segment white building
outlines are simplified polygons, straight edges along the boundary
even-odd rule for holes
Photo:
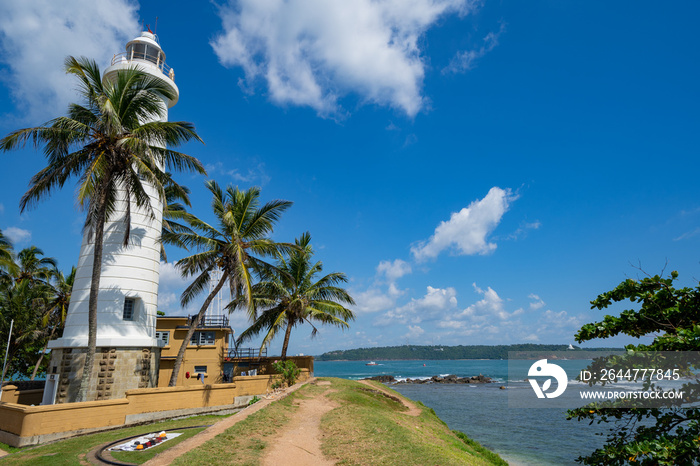
[[[158,343],[155,337],[160,260],[160,247],[158,243],[162,222],[162,204],[155,191],[150,190],[152,217],[131,203],[131,238],[129,246],[123,247],[125,225],[123,221],[127,199],[123,201],[105,227],[103,262],[98,300],[97,321],[97,349],[94,369],[95,373],[85,401],[121,397],[126,389],[156,387],[159,356]],[[62,338],[49,342],[52,354],[45,398],[45,404],[51,397],[50,392],[55,392],[55,403],[74,401],[79,387],[88,340],[88,305],[92,273],[93,245],[85,234],[83,238],[74,287]],[[174,80],[174,71],[165,64],[165,56],[154,34],[144,31],[140,36],[127,43],[126,52],[115,55],[110,66],[104,72],[103,81],[115,79],[117,71],[135,67],[159,79],[170,87],[176,97],[172,100],[163,97],[163,121],[167,121],[167,109],[177,104],[179,92]]]

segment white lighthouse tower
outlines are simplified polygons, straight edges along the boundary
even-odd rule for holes
[[[123,397],[125,390],[157,386],[159,354],[158,343],[155,337],[160,261],[160,246],[158,242],[162,224],[162,203],[155,190],[147,188],[151,202],[152,214],[140,209],[125,196],[105,227],[103,261],[98,299],[97,322],[97,345],[91,385],[88,389],[86,401]],[[52,356],[49,368],[49,377],[57,403],[74,401],[77,394],[88,342],[88,305],[92,273],[93,245],[86,232],[83,238],[74,286],[62,338],[50,342]],[[173,100],[163,97],[162,121],[167,121],[167,109],[177,104],[179,92],[174,80],[174,71],[165,64],[165,56],[155,35],[148,31],[127,43],[126,52],[115,55],[110,66],[104,71],[103,82],[114,80],[119,70],[135,67],[165,83],[175,96]],[[127,202],[131,202],[131,239],[129,246],[123,246],[125,228],[124,219]]]

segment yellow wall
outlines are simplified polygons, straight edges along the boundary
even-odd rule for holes
[[[198,328],[197,331],[215,331],[215,345],[188,345],[178,376],[177,386],[201,386],[202,382],[196,378],[195,366],[207,366],[207,371],[204,375],[204,384],[213,384],[222,382],[223,359],[228,351],[228,337],[231,332],[231,328]],[[159,317],[157,321],[157,331],[170,331],[169,343],[162,348],[159,372],[158,387],[168,387],[171,376],[175,358],[187,333],[187,319],[183,317]],[[185,376],[189,371],[190,379]]]
[[[7,385],[3,388],[1,401],[18,404],[27,405],[38,405],[42,402],[43,394],[43,389],[19,390],[13,385]]]
[[[126,417],[149,413],[168,412],[159,418],[174,417],[184,414],[197,414],[193,410],[216,407],[224,409],[233,405],[237,396],[263,395],[268,392],[276,377],[271,374],[245,377],[235,377],[232,383],[209,385],[203,386],[151,388],[128,390],[125,397],[121,399],[39,406],[28,406],[6,402],[0,402],[0,442],[7,443],[13,446],[25,446],[68,437],[78,434],[127,424]],[[299,381],[306,381],[311,375],[308,369],[302,369]]]

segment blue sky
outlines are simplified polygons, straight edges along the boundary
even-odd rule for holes
[[[261,185],[263,198],[295,201],[275,230],[275,239],[288,242],[308,229],[325,270],[346,272],[358,317],[347,332],[324,327],[313,341],[308,326],[295,330],[289,352],[315,354],[334,349],[405,344],[503,344],[520,342],[571,343],[577,327],[605,315],[590,309],[589,301],[626,278],[648,273],[679,270],[681,284],[692,285],[699,279],[700,207],[697,178],[699,147],[697,2],[620,2],[550,0],[483,2],[462,0],[227,2],[110,2],[38,0],[0,4],[0,133],[35,125],[62,114],[74,98],[74,85],[61,72],[66,55],[92,56],[104,67],[140,30],[141,22],[155,26],[182,95],[169,118],[194,122],[206,145],[190,144],[182,150],[199,158],[219,184]],[[0,179],[0,227],[20,248],[35,243],[67,269],[78,260],[82,221],[70,186],[22,215],[17,206],[30,178],[46,164],[40,152],[29,149],[4,154]],[[171,264],[163,265],[159,306],[169,314],[183,314],[176,301],[183,286]],[[201,177],[181,174],[177,179],[192,189],[193,212],[208,219],[209,199]],[[591,343],[608,346],[632,341],[620,338]],[[247,325],[242,316],[233,316],[238,333]],[[184,254],[171,249],[171,259]]]

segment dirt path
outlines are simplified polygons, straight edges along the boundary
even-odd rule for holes
[[[220,421],[196,435],[159,454],[144,464],[144,466],[166,466],[170,464],[178,457],[199,446],[223,432],[232,426],[275,401],[287,396],[295,391],[305,384],[316,380],[312,378],[304,382],[296,384],[279,395],[272,397],[268,399],[264,399],[248,407],[236,414]]]
[[[381,392],[385,395],[402,403],[406,407],[408,408],[408,412],[402,413],[411,416],[419,416],[422,411],[412,402],[408,401],[401,397],[398,397],[387,390],[382,386],[380,387],[373,384],[366,380],[359,380],[359,382],[372,388],[373,389]]]
[[[263,466],[277,466],[282,464],[286,466],[330,466],[336,463],[326,458],[321,451],[321,435],[320,424],[322,416],[333,409],[337,405],[327,398],[327,394],[331,392],[327,390],[324,394],[301,400],[298,404],[299,408],[290,423],[278,432],[271,447],[262,460]],[[331,385],[331,382],[323,381],[317,385]]]
[[[9,453],[1,449],[0,450],[0,458],[1,458],[9,454]]]

